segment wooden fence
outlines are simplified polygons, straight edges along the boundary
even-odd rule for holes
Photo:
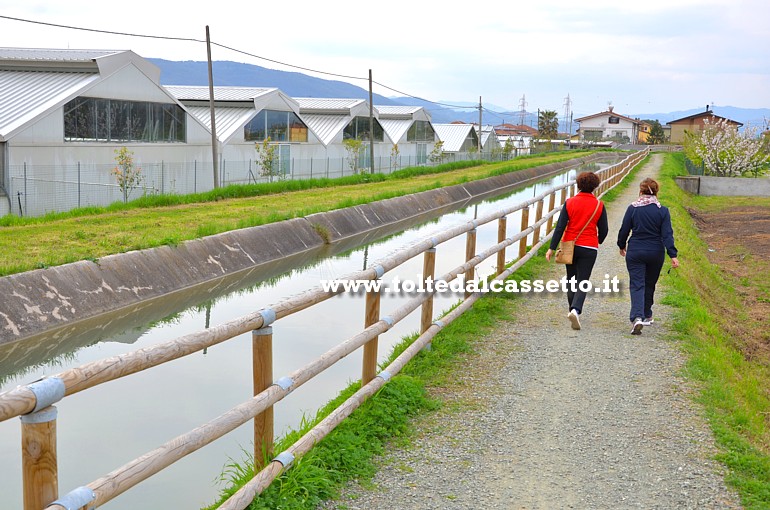
[[[400,370],[445,327],[473,305],[483,293],[468,293],[460,304],[440,319],[433,320],[433,293],[420,293],[386,317],[379,317],[379,293],[369,292],[366,298],[365,329],[288,375],[274,381],[272,371],[272,324],[280,319],[303,310],[341,293],[325,291],[319,286],[237,319],[156,345],[121,355],[88,363],[0,394],[0,421],[21,416],[24,510],[68,510],[99,507],[184,457],[252,420],[254,424],[254,458],[258,463],[266,450],[271,459],[252,480],[219,507],[226,510],[243,509],[297,458],[307,452]],[[136,373],[202,350],[252,331],[254,397],[212,420],[175,438],[98,479],[59,497],[56,449],[56,402],[65,397],[103,383]],[[474,279],[476,265],[496,255],[496,280],[503,281],[534,256],[550,238],[554,220],[566,198],[575,192],[575,180],[554,187],[527,201],[446,230],[428,239],[421,240],[366,269],[343,276],[339,280],[374,280],[416,256],[423,254],[423,278],[450,283],[463,274],[466,282]],[[273,405],[297,388],[359,348],[363,348],[363,363],[360,389],[285,451],[273,456]],[[421,311],[420,336],[384,370],[377,373],[377,338],[419,307]],[[436,246],[462,235],[466,235],[466,261],[443,275],[435,277]],[[618,183],[649,153],[645,150],[632,154],[621,162],[597,172],[603,180],[595,193],[601,195]],[[476,227],[498,221],[498,242],[481,252],[476,250]],[[507,237],[507,216],[521,210],[521,226],[515,235]],[[518,244],[516,262],[506,268],[506,248]],[[532,234],[531,248],[527,250],[527,239]],[[530,222],[530,208],[534,208],[534,221]]]

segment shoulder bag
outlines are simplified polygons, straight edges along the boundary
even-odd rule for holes
[[[601,203],[598,199],[596,208],[586,224],[584,226],[577,235],[574,240],[568,241],[562,240],[555,254],[555,263],[572,264],[573,260],[575,241],[590,223],[598,210]]]

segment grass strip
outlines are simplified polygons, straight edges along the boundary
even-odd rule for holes
[[[481,164],[477,161],[452,163],[428,168],[410,168],[389,174],[365,174],[334,179],[312,179],[228,187],[201,194],[145,197],[125,204],[117,203],[105,208],[86,208],[34,218],[19,218],[11,215],[0,218],[0,276],[84,260],[96,261],[107,255],[167,245],[176,245],[184,241],[237,229],[250,227],[457,184],[585,156],[595,151],[573,151],[523,157],[503,163]]]
[[[748,361],[740,350],[740,340],[730,336],[725,325],[728,321],[747,321],[746,313],[731,278],[707,259],[708,246],[698,237],[698,230],[686,208],[694,206],[707,209],[712,203],[717,210],[724,201],[690,196],[676,185],[674,176],[686,175],[683,154],[666,154],[661,173],[661,199],[670,209],[682,266],[666,282],[663,302],[675,308],[675,329],[674,338],[687,354],[685,376],[698,383],[700,391],[697,400],[703,405],[720,451],[716,458],[728,468],[727,483],[736,489],[746,509],[765,509],[770,507],[770,433],[767,422],[770,405],[767,389],[770,385],[767,360]],[[770,274],[756,274],[757,278],[767,284]]]
[[[501,292],[487,295],[461,316],[441,330],[432,341],[430,350],[423,350],[405,366],[403,370],[338,426],[323,440],[284,473],[249,506],[250,510],[280,509],[285,510],[308,510],[316,508],[322,501],[335,498],[344,484],[352,480],[370,480],[376,471],[375,456],[384,452],[387,443],[409,436],[411,419],[419,414],[434,410],[442,405],[441,401],[429,398],[427,388],[444,386],[447,380],[454,380],[465,365],[459,362],[463,356],[472,355],[475,349],[499,323],[515,319],[516,307],[526,305],[522,294]],[[225,486],[218,501],[204,510],[213,510],[253,477],[253,458],[245,452],[243,460],[228,462],[220,479]],[[319,411],[313,419],[305,419],[296,432],[292,430],[276,442],[275,451],[280,452],[286,449],[360,388],[360,383],[353,383]],[[535,279],[549,268],[544,256],[547,245],[538,254],[509,278],[518,281]],[[647,158],[636,166],[624,180],[603,197],[604,202],[610,202],[633,181],[638,169],[646,163]],[[381,367],[387,366],[417,338],[416,333],[399,342]]]

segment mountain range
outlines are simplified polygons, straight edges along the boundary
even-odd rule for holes
[[[343,81],[318,78],[298,72],[281,71],[250,64],[227,61],[213,61],[212,66],[214,86],[276,87],[292,97],[356,98],[368,100],[369,90]],[[387,97],[374,93],[373,97],[375,105],[398,105],[421,106],[431,113],[433,123],[450,123],[454,121],[473,123],[479,121],[478,105],[466,102],[444,101],[433,102],[413,97]],[[208,67],[205,61],[174,61],[152,58],[149,60],[161,69],[161,85],[187,85],[208,86]],[[770,108],[748,109],[729,106],[710,106],[715,114],[762,129],[767,129],[770,121]],[[504,123],[537,126],[537,112],[505,111],[499,106],[483,104],[482,123],[497,125]],[[664,125],[669,121],[688,116],[705,110],[705,106],[700,108],[663,113],[635,113],[617,112],[628,117],[659,121]],[[562,120],[563,112],[559,112],[560,130],[566,132],[569,128]],[[573,112],[573,119],[599,112]],[[573,121],[572,132],[578,126]]]

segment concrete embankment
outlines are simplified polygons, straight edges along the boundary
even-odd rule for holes
[[[282,261],[300,264],[312,254],[323,250],[326,245],[346,245],[354,239],[360,246],[385,227],[403,224],[411,220],[423,221],[487,196],[503,193],[516,187],[599,158],[592,156],[533,168],[476,181],[266,225],[232,231],[180,244],[107,256],[96,261],[83,261],[0,278],[0,293],[3,297],[0,313],[0,345],[44,335],[58,343],[65,342],[86,324],[95,337],[112,323],[133,314],[147,313],[159,298],[175,294],[188,306],[205,300],[237,290],[249,273],[262,266]]]

